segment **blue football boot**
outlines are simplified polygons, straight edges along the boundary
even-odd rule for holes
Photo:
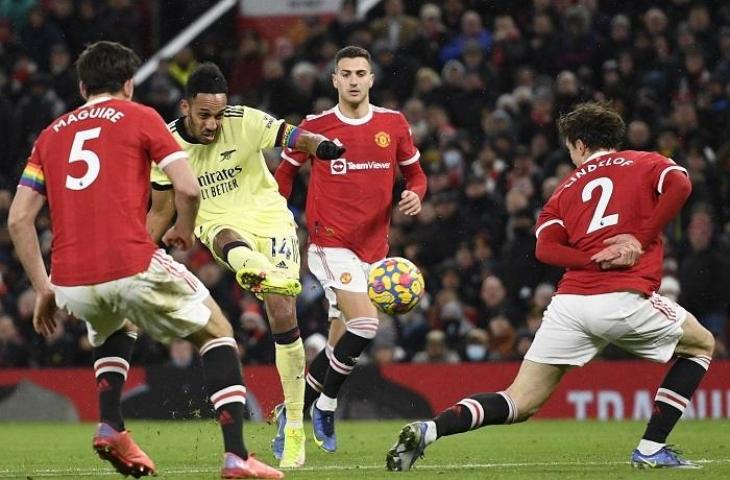
[[[631,465],[635,468],[668,468],[691,469],[699,469],[703,466],[692,462],[680,457],[681,452],[675,449],[671,445],[666,445],[652,455],[642,455],[637,448],[632,452],[631,461]]]
[[[284,403],[280,403],[273,408],[271,419],[277,424],[277,432],[275,437],[271,441],[271,449],[275,458],[280,461],[283,454],[285,439],[286,413],[286,408]]]
[[[310,412],[312,421],[314,442],[321,449],[328,453],[334,453],[336,450],[336,437],[334,427],[334,411],[329,411],[321,410],[317,408],[316,403],[312,405]]]

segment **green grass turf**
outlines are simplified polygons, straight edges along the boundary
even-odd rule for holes
[[[628,466],[628,457],[645,427],[641,422],[616,422],[535,421],[520,425],[485,428],[475,432],[441,439],[429,448],[415,470],[409,473],[389,473],[384,470],[384,455],[396,438],[402,422],[381,421],[377,422],[338,422],[338,452],[333,455],[323,453],[308,439],[308,463],[304,469],[287,473],[287,478],[296,479],[415,478],[422,479],[581,479],[730,479],[730,421],[682,421],[670,439],[683,447],[687,458],[704,462],[703,470],[637,471]],[[39,479],[55,478],[106,479],[122,478],[96,456],[90,447],[94,424],[0,423],[0,478]],[[211,421],[187,422],[150,422],[130,421],[128,427],[138,442],[156,462],[161,478],[218,479],[221,451],[218,426]],[[274,428],[262,423],[251,423],[246,426],[247,446],[270,464],[273,460],[268,445]]]

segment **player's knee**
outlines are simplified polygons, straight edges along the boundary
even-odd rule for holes
[[[700,339],[699,349],[702,350],[700,354],[712,357],[715,347],[715,339],[712,333],[708,330],[704,329]]]
[[[375,337],[378,328],[379,322],[378,318],[374,317],[359,317],[347,321],[346,326],[346,330],[353,334],[366,339],[371,340]]]
[[[233,337],[233,329],[230,323],[224,315],[220,312],[214,312],[211,316],[208,323],[205,328],[206,333],[208,333],[210,337],[214,338],[229,337]]]

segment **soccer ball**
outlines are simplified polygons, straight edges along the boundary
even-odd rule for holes
[[[375,306],[381,311],[387,314],[403,314],[408,312],[416,306],[422,297],[425,290],[424,278],[418,268],[410,260],[400,257],[391,257],[382,260],[371,267],[369,274],[368,295]]]

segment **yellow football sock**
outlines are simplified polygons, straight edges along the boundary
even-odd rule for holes
[[[252,268],[264,270],[270,270],[272,267],[270,262],[266,256],[261,253],[244,246],[238,246],[229,250],[226,260],[227,262],[232,268],[236,272],[243,268]]]
[[[280,376],[286,408],[287,422],[287,426],[291,425],[293,427],[302,425],[303,415],[305,384],[305,353],[302,340],[299,337],[296,341],[290,344],[276,344],[276,366]]]

